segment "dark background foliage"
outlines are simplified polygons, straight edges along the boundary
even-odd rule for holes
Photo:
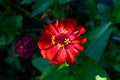
[[[0,0],[0,80],[120,80],[120,26],[120,0]],[[36,48],[36,50],[34,54],[31,58],[27,59],[24,59],[19,56],[15,51],[16,43],[17,40],[24,36],[28,36],[34,39],[36,46],[39,38],[41,34],[45,28],[47,24],[52,23],[53,23],[59,18],[63,19],[68,17],[72,18],[78,21],[78,25],[83,25],[86,29],[86,33],[87,34],[83,35],[87,37],[87,42],[85,45],[85,51],[81,52],[81,54],[80,55],[76,57],[76,61],[75,64],[67,66],[69,65],[65,64],[59,65],[54,66],[49,63],[48,60],[42,58],[42,57],[38,48]]]

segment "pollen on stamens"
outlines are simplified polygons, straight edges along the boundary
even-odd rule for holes
[[[21,44],[19,48],[22,49],[25,47],[22,45]]]
[[[70,43],[71,43],[70,38],[67,38],[66,40],[66,37],[64,42],[66,46],[67,45]]]
[[[61,48],[64,49],[64,44],[59,44],[58,42],[57,47],[59,49]]]
[[[52,39],[51,44],[55,44],[55,36],[52,36],[51,39],[51,41]]]
[[[68,31],[66,29],[63,29],[62,31],[65,35]]]

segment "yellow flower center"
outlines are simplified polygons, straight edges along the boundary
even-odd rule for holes
[[[67,38],[66,40],[66,37],[64,42],[66,46],[67,45],[70,43],[71,43],[70,38]]]
[[[64,44],[59,44],[58,42],[57,47],[59,49],[61,48],[64,49]]]
[[[21,44],[19,48],[22,49],[25,47],[22,45]]]
[[[55,36],[52,36],[51,39],[52,40],[51,44],[55,44]]]
[[[62,31],[65,35],[68,31],[66,29],[63,29]]]

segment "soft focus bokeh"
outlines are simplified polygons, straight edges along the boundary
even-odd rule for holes
[[[0,0],[0,80],[120,80],[120,0]],[[78,26],[79,25],[85,26],[86,32],[83,36],[87,37],[87,41],[84,45],[86,49],[80,53],[75,59],[75,63],[70,65],[66,63],[65,64],[53,65],[46,59],[42,57],[41,52],[38,48],[38,44],[39,38],[46,27],[48,23],[55,23],[58,18],[60,18],[63,20],[66,18],[70,18],[74,19],[78,22]]]

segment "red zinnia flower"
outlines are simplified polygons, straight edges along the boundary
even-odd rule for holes
[[[77,21],[69,18],[67,18],[63,21],[60,19],[59,18],[55,24],[48,24],[42,35],[39,40],[38,45],[38,46],[41,50],[41,53],[44,58],[49,58],[47,59],[51,62],[49,63],[56,64],[61,64],[65,62],[68,62],[66,63],[70,64],[74,63],[74,56],[77,56],[79,53],[79,49],[80,51],[84,50],[84,46],[82,44],[86,42],[86,38],[81,36],[81,34],[85,33],[85,28],[82,26],[78,26],[77,28]]]

